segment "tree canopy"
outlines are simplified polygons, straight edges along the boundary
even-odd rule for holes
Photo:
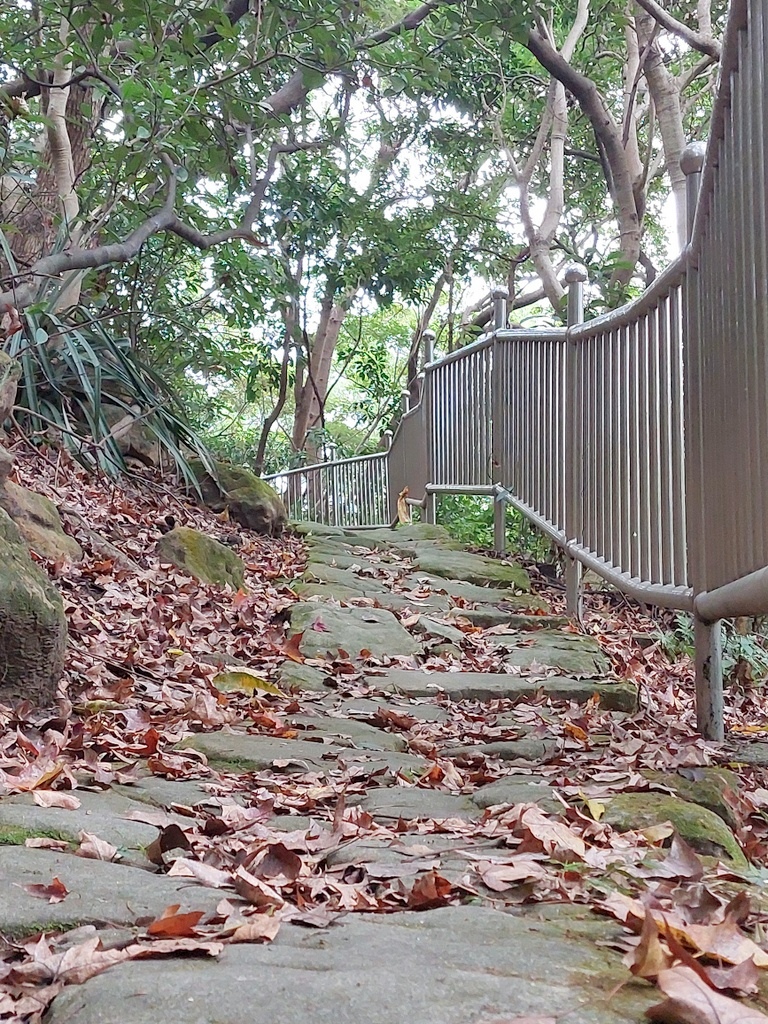
[[[248,407],[267,425],[253,436],[251,458],[260,469],[281,430],[281,457],[315,458],[336,412],[337,431],[358,422],[360,444],[375,444],[421,364],[423,331],[432,328],[446,349],[465,343],[488,322],[490,287],[507,286],[517,315],[556,320],[564,314],[564,267],[577,260],[589,268],[593,308],[615,305],[648,283],[685,235],[684,180],[678,164],[687,139],[704,135],[720,50],[724,3],[699,0],[695,12],[682,2],[557,0],[542,5],[474,0],[298,2],[281,5],[245,0],[182,5],[170,0],[7,3],[0,12],[0,313],[7,346],[33,354],[38,370],[29,375],[27,392],[51,385],[50,347],[69,350],[95,323],[120,353],[130,353],[180,397],[183,412],[207,427]],[[72,370],[93,404],[106,355],[93,341],[90,370]],[[397,309],[398,326],[382,349],[380,310]],[[373,387],[369,421],[349,410],[365,408]]]

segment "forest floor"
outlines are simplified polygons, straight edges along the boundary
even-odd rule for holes
[[[767,700],[758,686],[728,689],[729,740],[719,746],[695,734],[690,663],[668,662],[642,609],[609,590],[589,592],[581,625],[564,618],[562,589],[532,566],[461,552],[434,526],[358,532],[316,528],[269,539],[246,533],[149,477],[118,488],[83,472],[58,453],[27,455],[16,447],[16,479],[53,499],[86,554],[77,564],[44,564],[66,601],[70,632],[66,688],[57,708],[0,708],[0,1019],[57,1024],[292,1024],[305,1021],[434,1024],[633,1024],[648,1018],[673,1024],[757,1024],[768,1021],[765,867],[768,860]],[[159,560],[154,550],[168,515],[234,547],[247,566],[242,591],[204,585]],[[123,557],[94,553],[85,525],[108,540]]]

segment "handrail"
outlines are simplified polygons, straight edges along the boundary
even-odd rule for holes
[[[507,327],[502,293],[494,293],[494,331],[424,367],[419,403],[404,414],[387,456],[389,509],[400,494],[434,520],[436,495],[448,492],[484,494],[494,499],[496,547],[503,548],[503,502],[510,503],[561,547],[568,559],[567,589],[570,611],[578,612],[578,564],[587,567],[641,602],[695,612],[697,717],[701,732],[715,740],[723,737],[722,682],[718,620],[724,616],[768,613],[768,450],[764,444],[768,433],[768,291],[768,73],[762,59],[768,45],[767,0],[732,0],[726,31],[707,154],[689,150],[683,162],[689,200],[689,245],[639,297],[586,323],[581,322],[583,274],[569,270],[568,327],[531,330]],[[325,464],[347,474],[347,460]]]

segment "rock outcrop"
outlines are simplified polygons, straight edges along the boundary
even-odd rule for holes
[[[134,414],[114,405],[103,404],[102,413],[110,428],[115,441],[123,456],[151,467],[157,467],[160,463],[161,456],[158,438],[143,419],[139,419],[138,410]]]
[[[199,460],[192,460],[191,464],[199,483],[203,502],[214,511],[222,511],[227,508],[232,519],[245,528],[261,534],[277,536],[283,531],[287,520],[286,511],[282,501],[273,488],[247,469],[220,462],[212,463],[218,479],[214,479]]]
[[[3,568],[0,578],[0,701],[6,702],[27,699],[42,705],[51,703],[63,670],[67,631],[63,600],[48,579],[30,558],[25,541],[17,527],[5,511],[0,508],[0,558]]]
[[[227,585],[239,590],[244,584],[244,564],[237,554],[228,547],[194,529],[186,527],[177,527],[160,538],[157,545],[157,550],[161,559],[170,563],[207,584]]]
[[[49,560],[79,561],[82,557],[82,550],[77,542],[64,532],[58,510],[50,499],[20,486],[5,478],[0,484],[0,506],[14,522],[28,546],[40,556]]]
[[[21,366],[19,362],[5,353],[0,351],[0,428],[11,413],[15,404],[18,382],[21,375]]]

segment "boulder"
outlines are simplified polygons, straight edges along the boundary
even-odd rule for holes
[[[52,501],[42,495],[24,488],[6,479],[0,486],[0,507],[7,513],[17,526],[28,547],[44,558],[56,561],[79,561],[83,554],[79,544],[64,532],[58,510]]]
[[[161,560],[169,562],[185,572],[208,584],[228,585],[238,590],[244,586],[244,564],[237,554],[230,548],[194,529],[186,527],[177,527],[161,537],[157,544],[157,551]]]
[[[227,508],[232,519],[245,528],[261,534],[277,536],[283,531],[287,521],[286,511],[282,501],[274,489],[249,470],[220,462],[213,462],[217,477],[216,481],[208,472],[200,460],[193,459],[190,464],[198,481],[203,502],[215,511],[222,511]]]
[[[47,577],[33,562],[18,528],[4,510],[0,509],[0,559],[4,568],[0,578],[0,701],[27,699],[42,704],[51,703],[64,666],[67,628],[62,599]]]
[[[156,467],[160,464],[161,452],[158,438],[148,425],[145,419],[140,419],[138,410],[128,411],[118,406],[103,403],[101,408],[102,414],[111,431],[120,452],[127,458],[131,458],[147,466]]]
[[[18,384],[21,374],[21,367],[20,362],[0,350],[0,427],[10,415],[15,404]]]
[[[13,468],[13,458],[6,448],[0,445],[0,484],[3,484],[7,479]]]
[[[733,833],[717,814],[704,807],[679,798],[658,793],[625,792],[605,799],[606,811],[601,820],[612,826],[618,831],[640,830],[664,823],[669,821],[681,837],[695,850],[703,855],[716,856],[726,856],[738,866],[746,866],[747,861]]]

